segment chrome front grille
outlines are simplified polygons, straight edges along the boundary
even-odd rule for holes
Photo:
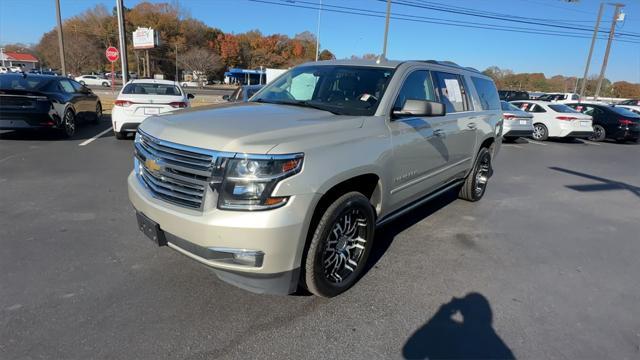
[[[138,178],[153,196],[168,202],[185,207],[195,209],[202,209],[205,203],[205,196],[209,190],[211,184],[219,183],[222,179],[222,171],[226,154],[215,151],[178,144],[158,139],[138,130],[135,143],[135,154],[136,158],[135,171]]]

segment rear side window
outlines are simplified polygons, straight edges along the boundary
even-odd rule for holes
[[[143,94],[159,95],[176,96],[180,96],[181,92],[177,86],[170,84],[141,83],[131,83],[124,88],[122,92],[124,94],[138,94],[145,95]]]
[[[436,87],[440,96],[440,101],[445,105],[447,114],[448,113],[460,112],[468,110],[468,104],[465,90],[459,75],[441,72],[434,72]]]
[[[403,107],[406,100],[423,100],[436,101],[435,93],[429,71],[420,70],[412,73],[406,79],[394,104],[394,109],[399,110]]]
[[[564,104],[554,104],[552,105],[547,105],[554,111],[560,113],[577,113],[579,112]]]
[[[63,90],[63,92],[68,93],[75,93],[75,89],[74,88],[70,81],[65,79],[66,80],[60,80],[60,85]]]
[[[496,110],[500,109],[500,101],[496,89],[494,82],[486,79],[474,77],[472,76],[471,78],[480,99],[481,106],[483,110]]]

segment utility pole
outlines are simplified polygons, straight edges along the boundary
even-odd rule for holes
[[[389,26],[390,18],[391,0],[387,0],[386,16],[385,27],[384,37],[383,50],[381,58],[386,60],[387,47],[387,43]]]
[[[58,37],[59,49],[61,65],[62,76],[67,76],[65,61],[64,48],[64,42],[63,37],[62,24],[60,8],[60,0],[55,0],[56,4],[57,25]]]
[[[320,0],[318,12],[317,26],[316,39],[316,52],[315,61],[317,62],[319,58],[319,48],[320,28],[320,21],[322,6],[322,0]]]
[[[598,82],[594,96],[594,100],[597,100],[600,92],[606,69],[610,52],[612,40],[613,40],[615,32],[615,27],[620,13],[620,9],[626,5],[617,2],[614,6],[615,6],[614,14],[612,22],[608,39],[607,45],[601,70],[598,80]]]
[[[176,56],[175,63],[175,81],[178,82],[179,82],[178,65],[178,45],[176,42],[175,47]]]
[[[579,101],[582,101],[584,97],[587,81],[588,73],[593,52],[593,51],[597,37],[598,32],[601,19],[604,8],[604,2],[601,2],[593,34],[590,48],[585,68],[583,79],[579,96]]]
[[[126,84],[128,76],[128,64],[126,42],[126,38],[124,18],[124,9],[123,0],[116,0],[117,15],[119,35],[120,55],[121,63],[122,81],[123,85]]]
[[[4,67],[5,66],[4,49],[5,48],[0,48],[0,58],[2,62],[2,66]]]

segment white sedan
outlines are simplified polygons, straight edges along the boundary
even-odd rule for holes
[[[76,81],[83,85],[100,85],[106,87],[112,86],[111,85],[111,81],[107,79],[102,78],[96,75],[82,75],[75,78]]]
[[[581,113],[564,104],[556,103],[551,103],[544,101],[528,101],[513,101],[512,104],[518,107],[522,110],[533,115],[533,139],[540,141],[546,140],[550,137],[579,138],[588,138],[593,135],[592,121],[592,117]]]
[[[165,80],[142,79],[140,80],[133,80],[129,82],[123,87],[114,103],[112,111],[112,124],[114,133],[117,139],[122,139],[126,138],[127,134],[135,132],[140,123],[149,116],[157,115],[174,111],[181,109],[190,107],[190,99],[195,97],[191,94],[186,94],[177,82]]]

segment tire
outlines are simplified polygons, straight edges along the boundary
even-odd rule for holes
[[[124,140],[127,139],[127,133],[123,132],[114,131],[114,136],[115,134],[116,139],[120,140]]]
[[[102,86],[105,87],[109,87],[109,83],[107,82],[102,82]]]
[[[506,143],[513,143],[519,138],[517,137],[503,137],[503,142]]]
[[[75,113],[71,109],[67,109],[63,118],[61,126],[61,133],[64,138],[71,138],[76,132],[77,125]]]
[[[491,161],[491,154],[488,148],[484,147],[479,150],[474,166],[471,171],[467,176],[459,193],[459,198],[472,202],[480,200],[483,196],[486,190],[487,183],[493,172]]]
[[[320,297],[334,297],[345,291],[355,284],[361,275],[365,267],[373,244],[375,229],[375,214],[368,198],[358,192],[350,192],[343,195],[333,202],[322,215],[315,229],[310,229],[313,233],[304,262],[302,278],[308,291]]]
[[[92,123],[97,125],[98,124],[99,124],[102,119],[102,107],[100,102],[97,102],[96,106],[96,110],[94,116],[93,114],[93,119]]]
[[[541,141],[546,141],[548,138],[548,131],[547,127],[543,124],[539,123],[535,123],[537,124],[534,124],[534,131],[532,137],[534,140]]]
[[[599,142],[603,141],[606,137],[606,132],[604,128],[600,125],[593,125],[593,135],[588,139],[595,142]]]

